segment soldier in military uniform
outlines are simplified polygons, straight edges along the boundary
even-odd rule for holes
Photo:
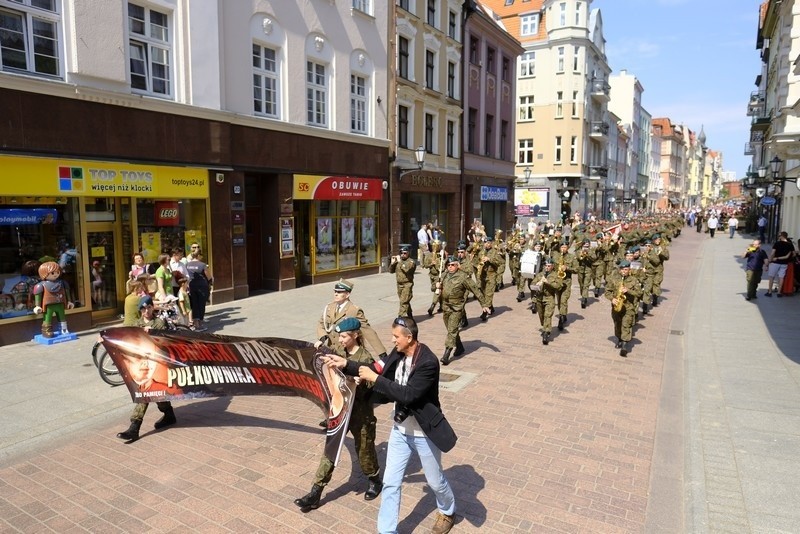
[[[423,267],[428,269],[428,272],[431,283],[432,301],[427,311],[429,316],[433,316],[435,308],[438,304],[439,311],[442,311],[441,295],[437,290],[437,284],[444,275],[446,260],[446,254],[440,241],[434,240],[431,244],[431,252],[423,255]]]
[[[493,303],[493,298],[495,290],[496,278],[496,272],[499,264],[498,251],[494,248],[493,238],[488,235],[485,239],[483,248],[476,253],[475,259],[477,260],[476,273],[477,282],[485,299],[490,312],[484,311],[480,317],[482,321],[486,321],[489,314],[494,312]]]
[[[495,232],[494,247],[497,253],[498,262],[495,275],[495,291],[503,290],[504,284],[503,279],[507,264],[506,255],[507,250],[506,243],[501,239],[502,230],[497,229]]]
[[[400,256],[394,256],[391,261],[390,268],[390,272],[396,275],[397,292],[399,299],[399,306],[398,317],[412,317],[411,301],[413,297],[414,274],[416,269],[416,262],[409,257],[410,249],[410,245],[400,245]]]
[[[348,428],[354,439],[356,453],[362,472],[368,479],[368,486],[364,495],[365,500],[374,500],[382,491],[382,481],[379,475],[379,465],[375,446],[376,422],[372,404],[369,400],[371,384],[363,380],[357,386]],[[361,333],[361,324],[357,318],[348,317],[335,326],[334,330],[338,335],[338,344],[340,348],[336,351],[338,355],[360,363],[372,363],[373,359],[369,352],[364,348]],[[322,491],[330,481],[334,470],[334,465],[324,454],[315,475],[313,486],[308,494],[293,501],[304,512],[318,508]]]
[[[558,324],[558,329],[562,331],[567,321],[569,299],[571,295],[572,275],[577,269],[576,260],[574,255],[568,252],[569,246],[562,242],[559,251],[553,253],[553,260],[556,265],[556,270],[563,274],[563,279],[564,283],[557,296],[559,317]]]
[[[352,281],[341,279],[334,286],[334,300],[325,306],[317,326],[318,341],[314,343],[316,348],[325,345],[335,350],[341,350],[338,334],[335,330],[335,326],[346,318],[357,318],[361,326],[361,334],[363,338],[371,348],[373,354],[378,354],[380,359],[386,355],[386,350],[378,335],[370,325],[363,310],[349,299],[354,286]]]
[[[655,272],[653,265],[653,260],[658,261],[654,256],[651,239],[647,238],[642,245],[640,254],[638,258],[642,265],[642,281],[643,293],[641,302],[642,312],[644,316],[648,313],[651,300],[652,290]]]
[[[612,302],[612,309],[611,313],[614,324],[614,334],[617,338],[616,348],[620,349],[620,356],[626,357],[630,349],[630,342],[632,338],[633,328],[638,305],[637,301],[641,296],[642,290],[641,285],[637,279],[630,275],[630,261],[624,260],[619,263],[617,275],[610,277],[606,289],[605,296]]]
[[[653,244],[653,249],[651,255],[650,263],[653,270],[653,276],[651,304],[653,307],[657,307],[659,298],[662,292],[661,287],[664,275],[664,262],[669,260],[669,248],[662,243],[662,239],[660,234],[654,234],[652,238]]]
[[[581,308],[586,308],[588,301],[588,297],[589,287],[592,281],[593,273],[593,266],[596,259],[595,253],[591,248],[591,244],[589,238],[583,238],[580,249],[577,254],[576,262],[577,266],[576,272],[579,284],[581,297]]]
[[[559,277],[556,269],[554,269],[554,263],[553,259],[548,257],[544,261],[544,272],[535,279],[532,288],[532,294],[535,298],[535,302],[532,310],[534,313],[538,312],[541,328],[542,343],[545,345],[549,344],[552,329],[552,319],[555,311],[557,294],[563,288],[564,280]]]
[[[599,297],[601,288],[605,283],[605,278],[606,256],[608,253],[608,242],[604,240],[604,236],[602,232],[598,232],[593,236],[596,240],[597,246],[593,248],[595,258],[591,268],[591,282],[594,288],[594,294],[595,298]]]
[[[526,237],[521,233],[513,238],[509,239],[509,243],[507,245],[508,261],[512,279],[512,285],[516,286],[519,293],[520,281],[521,277],[520,273],[521,261],[521,254],[527,249],[526,244]]]
[[[471,276],[460,271],[460,262],[457,256],[449,256],[447,264],[447,273],[438,285],[441,292],[444,313],[443,318],[447,332],[445,344],[445,352],[440,361],[444,365],[449,365],[451,354],[455,357],[460,356],[465,350],[460,338],[460,332],[468,291],[473,293],[480,302],[484,313],[488,313],[489,309],[485,297]]]

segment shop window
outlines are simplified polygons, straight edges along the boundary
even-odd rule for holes
[[[79,221],[78,199],[69,198],[15,197],[0,198],[0,314],[0,320],[33,314],[34,300],[31,290],[38,281],[38,265],[46,261],[55,261],[61,266],[62,278],[68,285],[68,298],[77,308],[85,306],[85,296],[83,278],[84,268],[89,267],[82,264],[80,246],[81,231]]]
[[[176,248],[182,249],[188,255],[191,243],[198,243],[206,263],[210,263],[210,256],[208,252],[208,237],[205,210],[205,200],[198,200],[166,201],[146,199],[138,199],[136,205],[138,230],[136,242],[138,249],[124,251],[125,255],[132,258],[133,252],[142,252],[147,263],[156,262],[161,253],[170,254]]]
[[[312,220],[315,239],[314,258],[314,274],[378,264],[377,246],[378,224],[377,203],[373,201],[317,201],[315,205],[316,215]]]

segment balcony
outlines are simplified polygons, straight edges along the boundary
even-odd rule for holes
[[[757,117],[764,116],[765,112],[765,97],[763,92],[756,91],[751,93],[747,108],[747,116],[753,116]]]
[[[751,132],[757,132],[764,131],[768,130],[771,124],[771,118],[768,116],[762,116],[758,117],[754,117],[751,123]]]
[[[757,154],[760,147],[761,147],[761,143],[751,142],[747,142],[749,143],[745,143],[744,155],[749,155],[751,156]]]
[[[590,94],[593,99],[599,102],[603,103],[607,103],[610,99],[610,86],[606,80],[602,79],[593,79],[590,85]]]
[[[601,179],[602,178],[606,178],[608,175],[609,167],[606,165],[589,165],[589,178],[595,180]]]
[[[599,138],[603,139],[607,137],[609,132],[609,126],[607,122],[601,121],[592,121],[590,124],[590,136],[594,138]]]

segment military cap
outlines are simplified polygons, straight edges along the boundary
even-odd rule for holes
[[[554,265],[554,260],[550,257],[546,257],[544,260],[544,264]]]
[[[153,299],[149,295],[145,295],[140,298],[138,302],[138,309],[142,310],[141,309],[147,306],[153,306],[154,304]]]
[[[630,248],[625,251],[626,256],[628,254],[634,254],[635,252],[636,251],[632,248]]]
[[[652,244],[652,240],[649,238],[648,238],[643,241],[643,245],[644,245],[648,246]]]
[[[336,325],[334,329],[337,333],[346,332],[356,331],[361,328],[361,324],[359,320],[355,318],[351,317],[347,317]]]
[[[626,260],[619,261],[618,268],[627,268],[631,267],[631,263],[630,262]]]
[[[353,283],[347,280],[341,279],[335,283],[334,291],[340,291],[351,292],[353,288]]]
[[[406,253],[410,252],[411,246],[408,244],[402,244],[399,246],[399,250],[401,253],[406,252]]]
[[[460,259],[456,256],[450,255],[447,259],[447,261],[448,265],[452,263],[459,263],[460,265]]]
[[[461,241],[460,241],[457,246],[457,250],[460,251],[466,251],[467,249],[467,245],[465,242]]]
[[[586,238],[585,237],[582,241],[582,243],[583,245],[590,244],[590,239]]]

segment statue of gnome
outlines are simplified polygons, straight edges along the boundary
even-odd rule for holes
[[[68,300],[68,284],[60,278],[62,273],[60,265],[52,260],[42,264],[38,270],[41,281],[34,286],[33,291],[35,302],[34,313],[45,313],[42,325],[42,337],[49,338],[69,334],[66,321],[65,309],[72,309],[75,305]],[[58,318],[58,322],[55,334],[52,321],[54,316]]]

